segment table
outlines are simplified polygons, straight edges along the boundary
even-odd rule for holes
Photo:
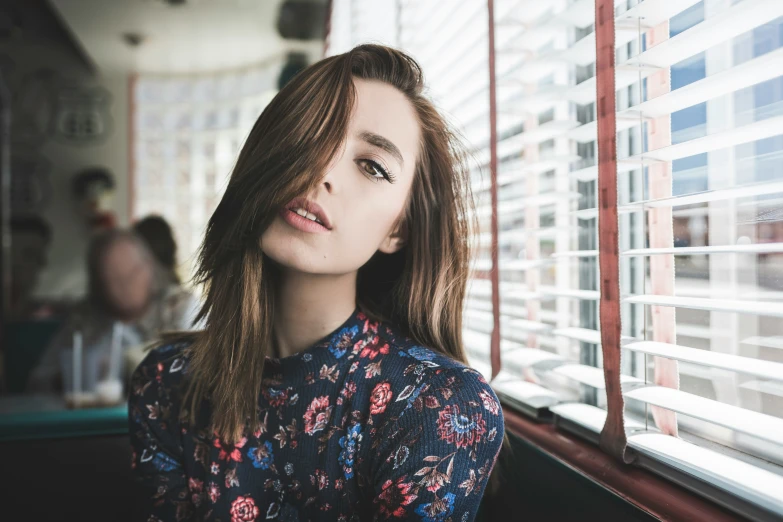
[[[113,407],[72,410],[66,409],[62,398],[54,395],[20,395],[0,398],[0,442],[19,440],[32,440],[128,434],[127,405]]]

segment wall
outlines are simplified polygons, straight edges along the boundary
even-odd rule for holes
[[[53,238],[47,270],[42,274],[36,294],[40,296],[64,298],[76,297],[84,292],[86,280],[84,262],[89,232],[78,214],[74,200],[71,196],[71,179],[74,174],[87,167],[102,166],[111,171],[115,177],[116,189],[112,202],[112,208],[121,227],[128,224],[128,151],[129,147],[128,130],[129,125],[128,78],[124,75],[107,78],[103,77],[91,79],[83,78],[84,84],[101,86],[111,93],[111,107],[112,131],[104,142],[97,145],[73,146],[51,141],[40,150],[52,164],[52,178],[54,195],[49,206],[42,214],[53,227]]]
[[[109,169],[114,175],[117,187],[111,206],[122,226],[128,222],[128,78],[125,74],[103,77],[94,72],[45,2],[12,1],[0,7],[0,12],[13,20],[15,25],[11,32],[0,35],[0,65],[6,85],[12,95],[12,158],[21,155],[33,158],[39,164],[47,165],[50,195],[30,213],[41,215],[52,227],[53,236],[47,269],[41,275],[36,293],[39,297],[76,298],[85,290],[84,256],[88,239],[88,229],[79,215],[71,190],[71,177],[86,167],[100,166]],[[55,101],[65,88],[104,88],[109,94],[110,131],[104,140],[94,144],[72,144],[57,138],[51,130]],[[44,74],[51,80],[44,86],[41,82],[31,84],[30,79],[35,73]],[[23,130],[32,123],[41,131],[32,138]]]

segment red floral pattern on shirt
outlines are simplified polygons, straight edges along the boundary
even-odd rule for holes
[[[322,430],[326,427],[333,408],[329,404],[330,400],[328,396],[314,398],[307,410],[304,416],[305,426],[305,433],[309,434],[313,434],[318,431]]]
[[[218,458],[221,460],[229,460],[237,462],[242,462],[242,454],[241,450],[247,442],[247,438],[243,437],[240,441],[235,444],[226,444],[216,437],[213,442],[214,447],[219,448],[220,452]]]
[[[481,436],[486,433],[486,424],[480,413],[476,413],[471,415],[461,414],[459,406],[456,403],[445,407],[439,414],[437,423],[439,437],[451,444],[456,444],[457,448],[465,448],[473,446],[481,440]]]
[[[223,441],[210,430],[210,406],[207,398],[194,426],[184,420],[183,396],[188,356],[182,344],[155,349],[134,373],[129,412],[134,472],[149,490],[149,519],[247,522],[261,520],[308,520],[329,521],[421,519],[427,521],[460,522],[473,520],[503,438],[502,410],[492,390],[479,374],[432,350],[424,348],[387,326],[358,313],[323,341],[295,356],[268,360],[258,400],[258,424],[250,424],[240,441]]]
[[[390,382],[383,382],[377,384],[372,391],[370,401],[371,402],[370,413],[374,415],[382,413],[386,410],[386,407],[393,395]]]
[[[387,518],[394,517],[401,518],[406,515],[405,506],[410,505],[417,497],[416,493],[411,492],[415,489],[412,481],[406,481],[406,476],[402,476],[394,481],[388,480],[383,484],[381,493],[375,501],[379,507],[378,514],[382,517]]]
[[[245,497],[240,496],[232,502],[230,513],[232,522],[254,522],[258,518],[260,511],[252,497],[249,496]]]

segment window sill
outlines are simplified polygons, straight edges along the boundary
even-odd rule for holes
[[[638,457],[639,466],[671,482],[669,488],[674,483],[726,508],[755,520],[779,520],[783,513],[783,500],[778,493],[783,490],[783,477],[712,450],[703,448],[681,439],[647,431],[643,425],[627,418],[628,446]],[[561,436],[568,432],[597,445],[606,415],[605,410],[584,404],[566,403],[549,408],[554,417],[553,432]],[[638,484],[629,483],[630,490],[612,482],[611,478],[592,476],[589,470],[569,463],[598,482],[616,491],[622,496],[655,514],[658,500],[653,506],[646,505],[651,499],[639,497]],[[639,468],[623,467],[608,456],[600,453],[602,459],[608,459],[619,474],[636,472]],[[512,432],[519,423],[520,417],[516,413],[508,424]],[[555,450],[560,443],[559,438],[553,437],[549,444]],[[682,495],[694,501],[694,497],[684,490],[680,490]],[[677,499],[673,499],[671,506],[677,506]],[[677,519],[686,519],[690,516],[681,515]],[[545,427],[539,425],[539,431]],[[603,469],[600,465],[596,471]]]
[[[511,408],[504,406],[505,421],[507,429],[577,472],[660,520],[678,521],[708,520],[712,522],[737,521],[736,515],[711,502],[693,494],[680,486],[638,467],[621,465],[608,455],[600,451],[592,444],[570,433],[558,429],[552,423],[538,423],[527,418]]]

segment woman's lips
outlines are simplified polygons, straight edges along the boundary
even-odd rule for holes
[[[321,233],[330,231],[332,227],[329,217],[321,206],[314,202],[304,197],[297,197],[288,203],[281,211],[281,215],[288,224],[297,229],[304,232]]]
[[[291,226],[303,232],[316,233],[325,233],[331,231],[323,225],[315,221],[313,221],[305,217],[301,216],[294,211],[284,207],[280,212],[281,217]]]

